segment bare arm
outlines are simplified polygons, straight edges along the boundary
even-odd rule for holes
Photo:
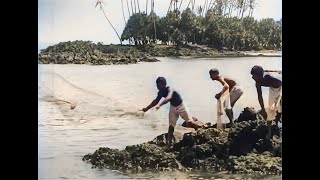
[[[261,85],[258,83],[256,83],[256,88],[257,90],[259,103],[262,109],[264,110],[265,109],[264,104],[263,97],[262,96],[262,92]]]
[[[150,104],[151,105],[149,105],[145,108],[141,109],[145,112],[148,111],[150,109],[156,105],[157,105],[161,98],[161,96],[158,92],[158,97],[157,95],[156,99],[153,100]]]
[[[229,91],[229,86],[224,80],[223,87],[223,88],[221,92],[220,93],[221,95],[227,91],[228,89]]]
[[[219,94],[219,98],[216,99],[218,99],[222,96],[220,95],[224,95],[222,94],[229,90],[229,86],[225,80],[223,79],[225,78],[221,78],[218,80],[223,86],[222,90]]]
[[[173,89],[169,87],[168,90],[168,94],[166,98],[158,105],[161,106],[167,103],[171,100],[173,93]]]

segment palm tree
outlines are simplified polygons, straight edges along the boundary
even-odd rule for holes
[[[218,12],[215,12],[219,15],[223,15],[223,1],[222,0],[218,0],[216,1],[216,5],[215,10]]]
[[[255,8],[257,4],[255,0],[249,0],[249,9],[250,7],[248,16],[251,17],[252,17],[254,8]]]
[[[192,0],[189,0],[189,2],[186,8],[186,10],[189,6]]]
[[[207,7],[205,11],[206,12],[209,10],[212,3],[212,0],[210,0],[210,1],[207,5]]]
[[[154,26],[154,31],[155,35],[154,37],[155,43],[157,41],[156,34],[156,26],[155,21],[156,19],[154,9],[154,0],[152,0],[152,8],[151,12],[153,12],[153,16]]]
[[[239,18],[242,19],[245,11],[247,10],[248,6],[247,1],[245,0],[237,0],[237,6],[239,9]]]
[[[140,13],[140,11],[139,0],[137,0],[137,5],[139,13]]]
[[[169,11],[172,11],[171,8],[172,10],[172,6],[173,4],[173,12],[177,12],[178,10],[179,8],[180,10],[180,6],[178,9],[178,0],[171,0],[169,6],[167,13],[167,15]],[[181,7],[181,2],[180,5]]]
[[[168,10],[167,11],[167,15],[170,10],[171,12],[172,4],[173,0],[171,0],[169,6]]]
[[[176,11],[178,8],[178,3],[177,5],[178,1],[179,0],[174,0],[175,8]]]
[[[230,0],[229,5],[229,14],[228,12],[229,16],[228,15],[229,19],[232,15],[235,5],[236,1],[235,3],[235,0]]]
[[[207,3],[207,0],[205,0],[203,8],[203,12],[202,16],[204,16]]]
[[[127,7],[129,16],[131,16],[129,5],[128,0],[126,0],[127,4]]]
[[[191,3],[192,8],[191,8],[194,13],[195,0],[190,0],[187,6],[187,9]]]
[[[135,14],[133,8],[132,0],[131,1],[131,3],[132,15]]]
[[[115,32],[119,39],[121,46],[122,44],[122,43],[121,39],[119,35],[114,27],[105,13],[104,8],[103,10],[102,3],[103,3],[102,0],[97,0],[95,7],[97,7],[99,5],[101,10],[102,10],[103,13],[108,22]]]
[[[242,9],[243,7],[241,18],[242,19],[245,11],[248,9],[249,5],[248,1],[247,3],[248,0],[244,0],[243,3]]]
[[[124,21],[126,26],[126,21],[124,11],[123,4],[123,0],[121,0],[122,9]]]
[[[148,14],[148,0],[146,0],[146,14]]]
[[[195,4],[195,0],[193,0],[192,5],[192,11],[194,11]]]
[[[203,10],[202,6],[200,6],[202,5],[198,6],[197,12],[199,16],[202,16]]]
[[[228,0],[223,0],[223,2],[222,2],[224,7],[223,14],[221,14],[225,17],[227,15],[226,11],[227,13],[228,4]]]
[[[179,11],[180,10],[183,0],[181,0],[179,7]]]

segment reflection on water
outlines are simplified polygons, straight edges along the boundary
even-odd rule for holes
[[[105,169],[91,169],[91,165],[82,161],[83,155],[94,152],[98,147],[123,148],[127,145],[138,144],[152,139],[159,134],[167,131],[169,104],[156,111],[151,109],[144,117],[134,115],[136,111],[148,105],[156,96],[157,90],[154,82],[159,75],[167,78],[168,85],[174,87],[181,95],[184,101],[188,105],[192,115],[205,122],[215,123],[216,101],[213,96],[223,88],[220,83],[211,81],[208,71],[213,67],[217,67],[222,75],[234,78],[242,86],[244,93],[234,107],[234,116],[238,117],[244,107],[249,106],[259,109],[255,86],[250,74],[250,70],[253,65],[260,65],[269,70],[282,70],[281,57],[252,57],[250,58],[221,58],[214,60],[205,58],[193,60],[188,60],[160,58],[162,62],[127,65],[101,66],[75,65],[39,65],[39,78],[38,82],[39,98],[39,119],[38,124],[39,148],[39,179],[61,179],[65,178],[78,179],[104,179],[149,177],[150,178],[199,178],[208,178],[213,177],[218,178],[223,175],[199,173],[191,176],[188,172],[149,173],[129,175]],[[182,133],[188,131],[177,124],[175,132]],[[264,96],[266,100],[268,96],[267,89],[263,88]],[[232,175],[230,177],[239,177]]]

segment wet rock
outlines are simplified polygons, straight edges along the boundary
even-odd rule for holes
[[[237,156],[230,156],[230,157],[227,161],[227,170],[228,170],[232,172],[236,172],[253,173],[253,172],[258,173],[283,174],[282,173],[282,159],[279,157],[273,157],[271,153],[267,153],[259,154],[251,153],[247,154],[249,155],[236,157]]]
[[[246,107],[240,114],[238,118],[235,121],[235,122],[239,122],[253,120],[262,120],[263,118],[261,114],[256,110],[252,107]]]
[[[95,65],[106,64],[126,64],[135,63],[138,61],[132,61],[133,58],[138,59],[145,62],[154,62],[159,61],[155,57],[169,57],[184,56],[213,57],[236,56],[244,56],[244,53],[236,52],[219,52],[212,48],[204,47],[198,47],[184,46],[177,52],[175,46],[148,45],[144,46],[116,45],[104,45],[100,43],[95,44],[90,41],[75,41],[71,42],[70,41],[66,42],[62,42],[57,44],[41,50],[38,58],[38,62],[43,64],[48,63],[59,63],[66,64],[64,63],[75,64],[91,64]],[[115,59],[112,63],[104,61],[96,62],[100,59]],[[56,61],[56,55],[62,55],[61,60]],[[116,60],[118,58],[120,58],[120,61]]]
[[[137,52],[135,52],[139,50],[134,47],[133,48],[137,49],[127,55],[123,52],[128,52],[128,48],[125,46],[103,45],[101,43],[95,44],[89,41],[75,41],[71,42],[62,42],[44,49],[42,49],[38,57],[38,62],[44,64],[52,63],[53,64],[87,64],[98,65],[121,64],[126,64],[137,63],[139,58],[139,61],[152,62],[160,61],[155,58],[150,57],[147,55]]]
[[[252,152],[254,149],[259,153],[266,151],[274,152],[278,150],[275,149],[276,144],[272,145],[272,141],[265,139],[266,133],[267,133],[267,129],[266,122],[262,120],[257,120],[253,121],[249,120],[250,121],[244,121],[239,123],[235,123],[233,127],[230,129],[229,136],[229,151],[230,155],[237,155],[235,156],[245,155],[248,153]],[[276,125],[272,125],[272,134],[275,135],[279,135],[280,133],[279,129]]]
[[[257,173],[282,174],[282,161],[281,157],[282,149],[282,138],[279,128],[275,125],[272,126],[273,139],[264,139],[267,131],[266,121],[262,120],[250,120],[251,116],[242,116],[250,118],[234,124],[231,128],[221,129],[212,128],[204,129],[199,129],[192,133],[186,133],[182,136],[176,136],[173,146],[169,147],[166,145],[167,141],[167,132],[156,137],[152,140],[146,143],[131,146],[127,146],[124,150],[118,150],[107,148],[101,148],[92,154],[86,154],[82,160],[90,162],[95,167],[101,167],[125,171],[141,171],[150,170],[169,171],[173,170],[192,171],[202,170],[215,172],[228,170],[227,171],[239,173]]]
[[[104,167],[110,169],[120,170],[124,171],[129,170],[133,171],[154,170],[159,170],[178,169],[178,165],[175,159],[174,154],[165,152],[162,148],[154,144],[144,143],[137,145],[132,146],[128,146],[123,150],[118,150],[107,148],[100,148],[96,152],[92,154],[88,154],[83,157],[83,161],[88,161],[95,167]]]

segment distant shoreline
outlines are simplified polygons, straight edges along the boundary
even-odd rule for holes
[[[263,53],[255,55],[247,54],[246,54],[242,56],[231,56],[225,55],[221,54],[223,55],[209,56],[179,56],[175,58],[186,59],[190,59],[205,58],[229,58],[244,57],[282,57],[282,55],[276,55],[262,54]]]
[[[204,58],[213,58],[250,57],[282,57],[282,54],[277,54],[282,51],[274,50],[244,51],[226,50],[219,50],[202,45],[183,45],[177,50],[175,45],[148,45],[144,46],[126,45],[104,45],[100,43],[96,44],[89,41],[74,41],[72,42],[63,42],[50,46],[45,49],[42,49],[38,55],[38,64],[78,64],[101,65],[124,64],[134,64],[140,62],[155,62],[159,61],[156,57],[166,57],[187,59]]]

